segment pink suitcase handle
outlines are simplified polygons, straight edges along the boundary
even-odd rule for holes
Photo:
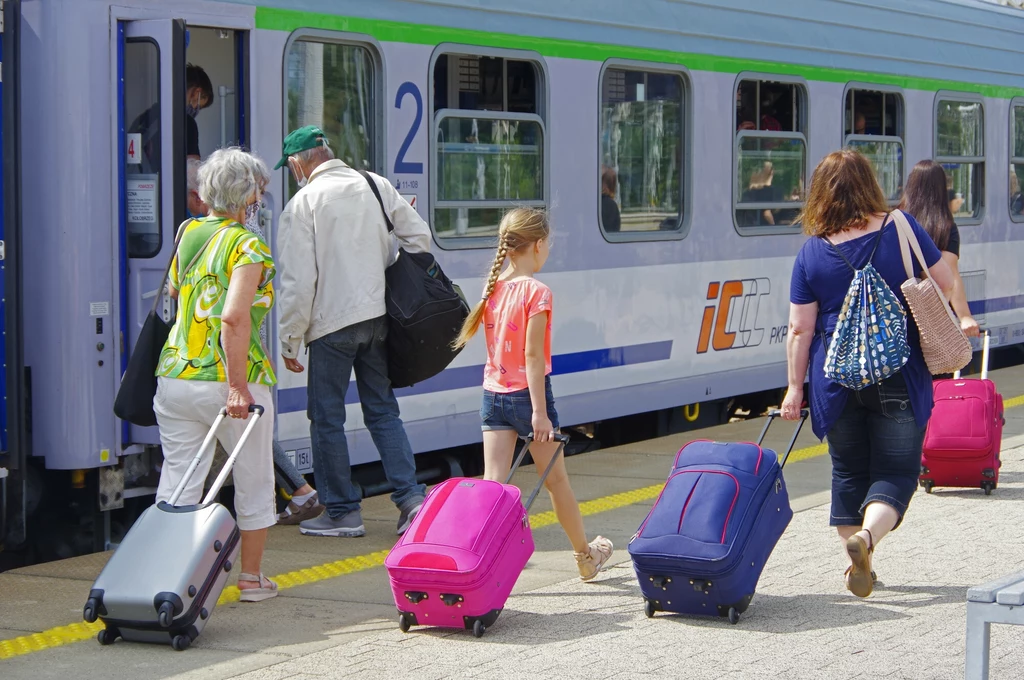
[[[569,442],[569,438],[566,434],[556,433],[553,435],[559,445],[556,451],[541,477],[539,482],[524,505],[528,512],[542,488],[559,457],[564,451],[565,446]],[[515,472],[523,461],[533,442],[533,435],[532,433],[524,438],[525,444],[514,462],[506,479],[504,484],[509,484]]]

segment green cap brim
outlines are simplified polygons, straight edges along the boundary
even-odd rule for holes
[[[282,167],[287,163],[288,157],[287,155],[283,156],[282,157],[274,167],[274,170],[280,169]]]

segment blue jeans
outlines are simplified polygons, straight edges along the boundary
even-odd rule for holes
[[[924,429],[917,427],[904,377],[899,372],[889,379],[860,391],[849,391],[846,405],[827,437],[833,468],[830,526],[862,526],[864,506],[872,502],[882,502],[894,508],[900,515],[898,527],[917,487],[920,473]]]
[[[357,323],[324,336],[310,343],[307,414],[311,422],[311,440],[315,480],[321,502],[331,518],[337,519],[359,508],[362,497],[361,491],[352,483],[348,445],[344,427],[346,416],[345,400],[353,367],[365,424],[379,453],[386,476],[395,489],[390,498],[399,508],[408,501],[425,495],[426,487],[416,482],[416,468],[412,450],[400,418],[399,407],[387,373],[387,317],[379,318]]]
[[[276,439],[273,442],[273,454],[275,477],[278,486],[287,490],[290,495],[294,495],[297,490],[306,484],[305,479],[292,462],[283,448]]]

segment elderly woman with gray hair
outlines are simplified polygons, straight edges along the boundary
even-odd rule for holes
[[[268,168],[259,158],[234,147],[213,152],[199,170],[199,195],[210,214],[186,223],[170,273],[171,295],[179,300],[177,316],[157,365],[158,387],[154,401],[164,458],[156,501],[168,500],[202,443],[221,408],[226,406],[229,417],[216,434],[225,450],[232,450],[241,436],[250,405],[259,404],[266,410],[233,467],[236,517],[241,534],[241,572],[238,583],[241,601],[260,601],[276,596],[278,586],[263,575],[260,569],[268,528],[276,522],[272,453],[273,407],[270,390],[277,380],[260,339],[258,329],[274,302],[272,279],[276,271],[267,244],[244,227],[249,209],[260,201],[263,188],[269,180]],[[213,459],[207,455],[189,481],[179,503],[198,503]]]

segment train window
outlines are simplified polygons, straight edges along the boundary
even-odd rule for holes
[[[496,236],[502,215],[510,208],[518,206],[544,207],[546,203],[546,182],[545,125],[542,117],[544,97],[542,71],[536,62],[497,55],[442,54],[436,58],[433,71],[434,151],[435,166],[432,175],[433,201],[433,227],[438,238],[457,238],[466,246],[485,245],[470,239]]]
[[[803,206],[806,171],[806,132],[807,100],[805,87],[799,82],[745,79],[739,81],[736,92],[736,148],[734,170],[735,223],[741,233],[761,233],[783,227],[787,233]]]
[[[601,165],[599,211],[601,227],[605,234],[631,232],[631,240],[641,233],[665,231],[679,233],[683,227],[684,171],[684,103],[685,83],[681,73],[649,71],[615,66],[603,70],[599,130],[599,149]]]
[[[1024,187],[1024,100],[1014,100],[1011,109],[1011,152],[1009,180],[1010,187],[1009,194],[1009,207],[1011,219],[1019,222],[1024,220],[1024,196],[1022,196],[1022,187]]]
[[[898,203],[902,194],[904,174],[904,125],[902,96],[894,92],[849,88],[847,92],[844,110],[845,125],[844,132],[844,146],[855,148],[866,156],[872,164],[879,182],[888,200],[894,205]]]
[[[377,150],[377,69],[375,56],[367,46],[332,42],[303,37],[291,42],[286,53],[287,127],[292,130],[308,125],[316,125],[324,131],[337,158],[356,169],[376,170]],[[289,194],[294,194],[298,188],[290,173],[286,173],[289,179]]]
[[[937,100],[935,115],[936,120],[935,161],[943,165],[947,173],[947,185],[950,207],[958,223],[976,223],[980,221],[984,203],[984,169],[985,161],[984,138],[984,111],[981,99],[971,99],[961,95],[958,99],[944,98],[940,96]]]
[[[161,207],[161,142],[160,59],[159,46],[150,39],[130,39],[125,44],[124,104],[126,121],[131,121],[128,128],[129,144],[139,143],[140,149],[126,148],[126,181],[127,249],[129,258],[152,258],[161,251],[160,219]],[[133,157],[139,162],[129,162]]]

